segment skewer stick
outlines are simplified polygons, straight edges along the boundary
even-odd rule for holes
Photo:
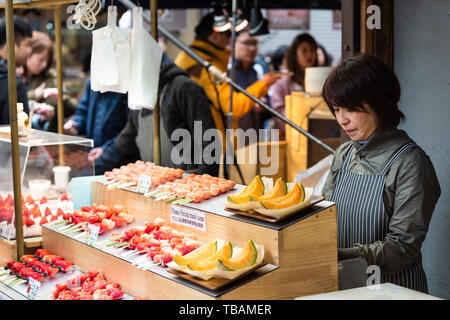
[[[148,270],[153,267],[159,265],[155,263],[152,263],[148,265],[145,267],[141,269],[143,270]]]
[[[68,229],[75,224],[72,223],[70,224],[69,224],[58,229],[56,230],[61,231]]]
[[[20,279],[17,279],[13,281],[12,280],[9,284],[9,286],[14,287],[22,284],[27,282],[28,281],[18,278]]]
[[[86,231],[83,231],[83,232],[74,236],[73,238],[78,239],[85,237],[86,233]]]
[[[135,183],[133,182],[129,182],[118,186],[118,187],[116,188],[121,189],[135,185]]]

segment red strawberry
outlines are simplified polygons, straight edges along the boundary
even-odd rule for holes
[[[47,221],[46,217],[43,217],[40,222],[41,227],[44,223],[45,224],[48,223],[48,219]]]
[[[25,200],[26,203],[31,204],[35,204],[35,202],[33,198],[32,198],[30,194],[28,195],[27,196]]]
[[[66,193],[62,193],[64,194],[60,197],[60,201],[68,201],[69,199]]]
[[[50,221],[52,221],[57,220],[57,216],[53,215],[50,217]]]
[[[64,211],[60,208],[58,208],[57,211],[56,216],[58,217],[64,214]]]
[[[35,224],[34,220],[29,217],[27,217],[26,220],[24,220],[27,227],[29,227]]]
[[[44,212],[44,216],[48,216],[53,214],[52,213],[49,207],[46,207],[45,211]]]
[[[41,205],[47,203],[48,201],[46,197],[44,196],[43,196],[40,201],[40,203]]]

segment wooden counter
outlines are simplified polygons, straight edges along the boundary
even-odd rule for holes
[[[282,223],[272,226],[253,219],[230,213],[209,212],[191,207],[184,207],[194,212],[197,210],[206,217],[206,232],[172,223],[170,204],[150,198],[134,192],[118,189],[108,190],[106,186],[94,181],[92,185],[92,202],[107,205],[122,204],[127,211],[135,216],[137,221],[153,220],[158,217],[165,219],[170,225],[178,230],[193,234],[200,240],[207,241],[214,239],[230,240],[234,246],[241,246],[249,239],[265,247],[265,259],[270,265],[278,267],[266,272],[261,271],[260,275],[252,275],[244,281],[223,292],[209,292],[190,284],[176,276],[168,276],[164,270],[154,271],[144,271],[137,268],[127,261],[73,239],[43,226],[43,247],[72,261],[84,271],[95,269],[101,270],[107,278],[119,283],[123,286],[124,290],[132,295],[155,299],[290,299],[302,296],[334,291],[338,290],[337,267],[337,243],[336,208],[334,203],[324,202],[322,206],[318,205]],[[204,208],[208,208],[207,201]]]

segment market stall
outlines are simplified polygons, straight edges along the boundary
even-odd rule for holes
[[[323,201],[306,194],[302,184],[280,185],[272,181],[271,187],[233,185],[217,191],[209,190],[215,195],[199,200],[186,195],[169,198],[158,187],[181,181],[188,175],[181,175],[140,190],[141,186],[155,177],[151,174],[141,174],[131,182],[119,181],[106,175],[98,181],[92,181],[90,206],[59,211],[53,220],[42,224],[42,249],[50,252],[49,256],[64,257],[82,273],[88,274],[92,270],[100,270],[108,280],[120,284],[124,291],[134,296],[152,299],[291,299],[301,296],[337,290],[337,243],[336,210],[334,203]],[[5,269],[0,276],[2,283],[30,298],[26,290],[33,277],[47,289],[32,298],[46,298],[54,285],[49,274],[55,273],[55,278],[66,283],[73,278],[60,276],[66,271],[56,267],[58,259],[46,261],[54,268],[50,269],[34,260],[39,270],[31,270],[23,260],[28,258],[23,254],[36,252],[34,259],[42,260],[35,250],[41,243],[37,242],[25,252],[23,226],[28,221],[20,214],[28,203],[21,203],[23,170],[28,167],[27,162],[20,161],[20,144],[14,117],[17,113],[14,92],[10,89],[11,136],[12,162],[14,181],[14,195],[15,223],[16,253],[7,256]],[[232,196],[247,197],[257,195],[244,192],[255,189],[265,202],[275,198],[284,198],[271,209],[260,202],[251,200],[249,205],[261,204],[259,215],[257,208],[241,210],[233,208]],[[63,166],[69,162],[64,144],[92,148],[92,141],[61,141],[61,135],[52,145],[58,148],[56,164]],[[161,251],[152,256],[146,241],[133,244],[125,237],[128,227],[146,234],[144,240],[157,240]],[[44,1],[55,8],[56,20],[60,22],[59,5],[76,1]],[[32,147],[39,148],[43,142],[22,142],[27,154]],[[155,151],[155,163],[144,163],[150,167],[165,171],[170,170],[158,166],[158,151]],[[21,6],[43,8],[43,1],[32,1]],[[12,17],[12,1],[7,1],[7,17],[10,24]],[[178,251],[182,258],[190,262],[185,264],[177,262]],[[56,31],[57,44],[60,53],[60,32]],[[212,242],[214,251],[208,255],[206,249]],[[57,62],[61,89],[61,63]],[[14,52],[9,52],[9,63],[14,61]],[[200,251],[208,261],[197,258]],[[219,183],[223,181],[215,177],[207,177]],[[62,96],[57,107],[62,111]],[[8,42],[14,41],[10,30]],[[8,243],[10,254],[14,245]],[[160,135],[156,132],[154,136],[157,142]],[[16,87],[11,79],[10,88]],[[258,175],[254,181],[263,180]],[[179,243],[169,243],[176,238]],[[61,287],[57,287],[56,299]],[[152,6],[154,14],[157,6]],[[59,127],[61,133],[62,116]],[[194,180],[187,185],[194,185]]]

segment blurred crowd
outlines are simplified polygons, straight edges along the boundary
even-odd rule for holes
[[[142,141],[151,141],[152,131],[149,126],[145,110],[137,111],[128,109],[127,94],[92,91],[87,73],[85,89],[80,99],[75,98],[63,90],[64,134],[81,135],[94,140],[94,148],[87,158],[95,164],[97,175],[135,159],[153,160],[148,148]],[[251,35],[247,28],[236,33],[235,50],[235,82],[250,93],[281,114],[285,112],[285,96],[295,91],[304,91],[305,68],[317,66],[331,66],[332,58],[321,45],[308,33],[300,33],[291,42],[264,56],[259,51],[259,37]],[[204,130],[215,128],[223,133],[227,126],[227,115],[230,102],[230,87],[227,83],[217,84],[203,67],[182,51],[173,61],[165,54],[162,58],[159,93],[169,90],[171,99],[160,99],[163,133],[169,138],[176,128],[185,128],[191,132],[195,121],[202,121]],[[33,30],[25,19],[14,17],[16,74],[17,78],[17,101],[23,103],[25,112],[32,114],[32,128],[57,132],[57,113],[58,95],[53,40],[45,33]],[[210,13],[203,16],[195,29],[195,37],[189,47],[221,71],[231,73],[231,30],[215,31],[213,27],[214,15]],[[279,129],[279,140],[284,140],[284,123],[272,116],[270,112],[241,93],[233,91],[233,129]],[[0,124],[9,124],[6,31],[5,19],[0,19]],[[194,167],[184,169],[206,171],[203,166]],[[163,145],[163,149],[173,149],[170,141]],[[212,174],[217,174],[218,168],[213,168]],[[168,159],[166,165],[175,166]],[[193,92],[197,97],[192,101]]]

